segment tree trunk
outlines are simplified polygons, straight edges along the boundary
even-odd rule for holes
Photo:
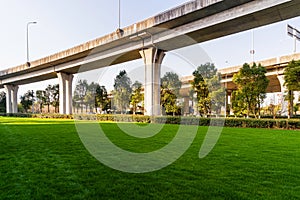
[[[247,118],[249,118],[249,111],[250,113],[249,109],[249,105],[247,105]]]
[[[259,100],[258,109],[258,118],[260,119],[261,118],[260,113],[261,109],[260,106],[260,102]]]
[[[289,120],[292,116],[293,118],[293,98],[294,100],[293,92],[294,91],[290,90],[288,92],[288,99],[289,97],[288,102],[288,118]]]

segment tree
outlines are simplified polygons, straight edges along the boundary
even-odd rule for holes
[[[246,109],[246,115],[248,118],[251,113],[255,115],[255,117],[260,116],[260,105],[263,101],[266,96],[266,89],[269,83],[269,81],[265,75],[266,71],[265,67],[261,66],[261,64],[257,65],[254,63],[251,67],[249,64],[245,63],[238,73],[233,76],[233,82],[238,86],[238,91],[234,93],[234,97],[232,102],[233,110],[238,110],[243,113]],[[237,106],[240,107],[241,108],[237,108]]]
[[[107,89],[106,91],[105,86],[101,86],[97,83],[93,82],[89,84],[87,80],[79,80],[75,88],[73,98],[73,107],[77,109],[77,113],[79,108],[81,108],[81,113],[83,113],[83,108],[84,104],[87,112],[88,108],[92,113],[94,109],[101,108],[102,110],[106,110],[110,108],[108,104],[109,100],[108,99]]]
[[[247,111],[247,106],[245,100],[244,94],[239,90],[236,90],[232,92],[231,99],[233,112],[235,115],[236,116],[246,115],[247,114],[246,109]]]
[[[180,108],[176,103],[177,96],[171,91],[173,90],[167,89],[166,88],[161,90],[161,104],[162,106],[165,110],[166,114],[171,113],[174,115],[177,113],[180,113]]]
[[[177,74],[173,72],[167,72],[161,79],[161,105],[164,109],[166,113],[172,113],[174,116],[177,112],[178,115],[180,112],[180,106],[177,105],[177,99],[179,98],[180,94],[179,94],[181,87],[182,84]]]
[[[108,98],[108,94],[106,89],[105,86],[101,86],[98,84],[96,88],[95,105],[97,107],[101,108],[102,111],[108,111],[106,110],[110,109],[110,100]]]
[[[0,92],[0,113],[6,113],[6,93],[4,92]]]
[[[213,78],[217,73],[217,69],[213,63],[206,63],[201,65],[193,72],[197,74],[197,75],[201,75],[202,78],[207,80]]]
[[[99,84],[92,82],[91,84],[87,84],[86,94],[84,98],[84,101],[86,105],[86,112],[88,107],[89,107],[91,113],[92,111],[93,113],[93,110],[96,106],[96,92],[97,88],[99,85]],[[87,83],[86,79],[85,82]]]
[[[45,91],[43,90],[37,90],[36,93],[36,98],[37,102],[39,105],[40,112],[42,113],[42,109],[46,101],[45,95]]]
[[[54,105],[55,111],[57,113],[59,109],[58,110],[59,106],[59,84],[57,84],[53,85],[50,89],[51,89],[51,103],[53,107]]]
[[[78,111],[81,106],[81,102],[78,91],[75,89],[77,89],[77,85],[76,85],[73,96],[72,101],[72,105],[74,110],[74,114],[77,109],[77,113],[80,111]]]
[[[133,107],[133,114],[137,113],[136,112],[137,107],[139,103],[141,103],[144,99],[144,94],[140,93],[142,92],[142,83],[141,83],[137,81],[132,85],[133,92],[132,90],[131,100],[130,102]]]
[[[288,100],[288,106],[289,110],[288,115],[289,118],[293,116],[293,103],[294,97],[293,92],[296,91],[300,91],[300,61],[296,61],[292,60],[287,66],[284,71],[284,80],[285,78],[284,87],[285,85],[288,91],[288,95],[286,96],[286,100]]]
[[[206,115],[209,113],[210,109],[210,102],[208,86],[201,74],[198,70],[197,70],[193,72],[194,78],[192,83],[192,87],[195,93],[196,93],[197,103],[197,107],[200,115]]]
[[[207,84],[209,88],[210,94],[209,93],[211,104],[211,112],[216,114],[220,114],[222,106],[225,106],[224,98],[225,96],[225,88],[221,86],[221,75],[220,73],[216,73],[215,75],[208,79],[207,80]]]
[[[172,90],[177,97],[179,97],[179,92],[181,88],[182,84],[180,80],[178,75],[176,73],[172,72],[166,72],[166,73],[161,80],[161,84],[162,88],[168,88]]]
[[[44,104],[47,105],[47,110],[48,114],[50,112],[51,98],[52,85],[48,85],[44,91]]]
[[[85,102],[85,97],[87,93],[88,89],[88,85],[87,80],[79,80],[75,88],[74,95],[74,99],[81,109],[81,113],[83,113],[83,105],[85,104],[87,110],[87,106]]]
[[[191,84],[192,84],[192,89],[195,93],[197,98],[197,105],[199,113],[201,116],[211,114],[213,110],[217,114],[219,114],[221,110],[222,105],[224,105],[224,88],[222,88],[220,82],[221,78],[220,74],[217,73],[217,69],[213,63],[205,63],[207,64],[200,65],[193,73],[194,78]]]
[[[268,106],[268,109],[270,113],[273,117],[273,119],[275,119],[278,112],[279,111],[281,110],[281,105],[277,105],[271,104]]]
[[[123,114],[126,109],[129,105],[131,93],[132,92],[131,85],[131,81],[127,74],[125,70],[121,70],[114,80],[114,89],[113,93],[114,97],[114,101],[117,108]]]
[[[26,113],[27,111],[28,113],[28,109],[32,106],[33,106],[33,102],[34,94],[33,90],[28,90],[24,95],[20,97],[21,101],[22,102],[20,102],[23,107]]]

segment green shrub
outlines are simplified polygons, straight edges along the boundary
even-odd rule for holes
[[[248,118],[250,119],[242,118],[205,118],[190,116],[185,117],[173,116],[158,116],[154,117],[139,115],[122,115],[118,114],[114,115],[110,114],[78,114],[72,115],[60,114],[54,113],[56,114],[31,114],[19,113],[11,114],[1,113],[1,116],[21,117],[34,118],[67,119],[88,120],[106,121],[119,122],[131,122],[144,123],[177,124],[187,125],[208,126],[214,126],[235,127],[242,128],[240,127],[249,128],[266,128],[289,129],[300,129],[300,119],[269,119],[265,118],[261,119]]]
[[[40,114],[32,114],[32,117],[35,118],[42,118],[57,119],[73,119],[73,115],[62,114],[54,113],[44,113]]]
[[[31,118],[32,116],[32,114],[28,113],[1,113],[1,116],[14,117],[18,117],[23,118],[23,117],[27,118]]]
[[[224,126],[229,127],[243,127],[243,122],[242,120],[244,119],[236,118],[227,118],[225,121],[225,122]]]

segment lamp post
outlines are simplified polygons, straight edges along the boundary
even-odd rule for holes
[[[28,40],[26,40],[27,44],[27,66],[30,67],[29,56],[29,25],[31,24],[35,24],[38,22],[28,22],[27,25],[26,39]]]
[[[119,0],[118,3],[118,18],[119,16],[118,23],[119,21],[118,26],[119,30],[120,29],[121,23],[121,1]]]
[[[293,27],[289,25],[287,25],[287,34],[292,37],[294,38],[294,53],[296,53],[296,46],[297,48],[296,42],[297,40],[300,41],[300,31]]]
[[[118,27],[116,31],[117,34],[119,38],[123,36],[124,32],[123,28],[122,30],[121,27],[121,0],[118,0]]]

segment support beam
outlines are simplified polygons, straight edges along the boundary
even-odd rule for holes
[[[18,88],[18,86],[10,85],[4,85],[5,90],[6,94],[6,112],[9,113],[17,113],[18,111],[17,94],[19,86]]]
[[[231,100],[232,92],[234,91],[226,89],[226,103],[225,101],[226,105],[226,117],[231,115],[232,114],[231,111],[231,103],[232,105]]]
[[[71,75],[68,75],[68,78],[66,80],[66,114],[72,114],[72,85],[73,77],[75,76]]]
[[[12,112],[14,113],[18,113],[18,99],[17,94],[18,96],[18,91],[19,87],[17,86],[12,86],[12,100],[11,98],[12,102]]]
[[[139,52],[143,59],[144,59],[145,69],[145,94],[144,99],[145,115],[154,116],[156,116],[161,115],[160,96],[160,85],[161,65],[162,61],[165,55],[165,54],[162,50],[155,48],[151,48],[147,49],[144,49]]]
[[[12,85],[4,85],[5,90],[6,94],[6,113],[12,113]]]
[[[229,93],[227,88],[225,88],[225,103],[224,110],[225,108],[224,112],[224,116],[225,118],[229,115],[227,111],[228,109],[229,103],[228,105],[229,99]]]
[[[294,94],[295,100],[294,98],[295,102],[296,103],[300,103],[300,91],[295,91]]]
[[[183,113],[181,113],[185,116],[189,114],[190,114],[190,110],[189,103],[190,97],[183,97],[184,101]]]
[[[65,73],[59,72],[57,74],[59,81],[59,110],[60,114],[72,114],[72,85],[73,75],[70,75]]]

